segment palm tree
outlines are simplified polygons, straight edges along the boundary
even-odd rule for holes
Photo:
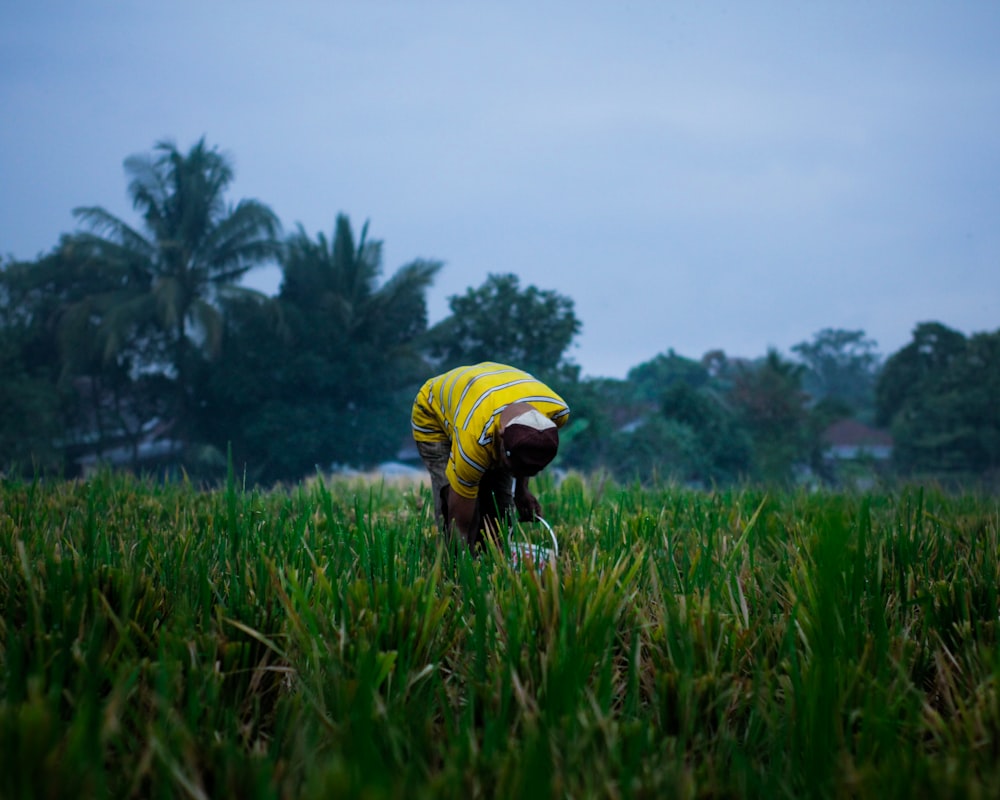
[[[382,284],[378,283],[382,270],[382,242],[368,240],[366,222],[356,243],[348,216],[341,214],[337,217],[332,242],[321,232],[313,242],[299,225],[297,234],[288,239],[283,259],[284,278],[280,298],[284,304],[293,306],[327,332],[329,344],[338,351],[376,352],[383,363],[417,360],[416,339],[426,330],[427,316],[425,293],[442,265],[438,261],[416,260],[404,266]]]
[[[78,207],[73,213],[90,229],[73,240],[104,271],[121,275],[116,292],[104,298],[105,311],[101,317],[99,334],[106,359],[130,346],[130,339],[152,328],[163,337],[167,362],[164,366],[176,389],[173,412],[182,443],[186,443],[192,355],[199,351],[214,352],[222,329],[218,300],[228,294],[250,292],[236,284],[250,269],[279,254],[280,223],[271,209],[255,200],[244,200],[230,207],[223,197],[234,176],[231,164],[216,148],[208,148],[203,137],[184,155],[169,141],[158,142],[152,155],[133,155],[124,162],[130,181],[127,189],[135,209],[141,213],[144,226],[142,233],[100,207]]]
[[[415,260],[398,269],[388,280],[380,283],[382,268],[382,242],[369,240],[367,223],[356,241],[347,215],[337,216],[332,242],[321,232],[314,241],[301,229],[287,241],[282,261],[284,278],[278,300],[294,343],[295,363],[302,366],[300,391],[322,403],[322,414],[334,409],[350,430],[343,427],[335,445],[324,446],[325,456],[353,464],[387,451],[394,453],[401,437],[395,423],[402,422],[402,434],[408,430],[408,416],[397,408],[403,395],[407,405],[427,368],[418,348],[427,327],[426,292],[442,265],[438,261]],[[314,439],[318,445],[323,434],[318,430]]]

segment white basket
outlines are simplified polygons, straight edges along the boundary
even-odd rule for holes
[[[517,570],[527,567],[532,567],[540,573],[552,563],[553,567],[558,555],[558,541],[549,523],[542,518],[536,516],[535,521],[541,524],[547,531],[551,539],[552,547],[521,541],[514,541],[512,537],[517,526],[511,524],[509,545],[512,567]]]

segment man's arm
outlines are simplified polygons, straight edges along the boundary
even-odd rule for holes
[[[475,498],[465,498],[455,492],[453,488],[449,485],[448,492],[447,512],[448,518],[446,522],[449,527],[453,526],[471,548],[475,542],[476,532],[474,527],[476,522],[477,502]]]

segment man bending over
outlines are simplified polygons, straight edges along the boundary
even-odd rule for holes
[[[519,519],[528,522],[541,514],[540,504],[528,490],[528,480],[550,463],[558,451],[558,431],[569,419],[569,407],[557,393],[522,370],[492,361],[456,368],[428,380],[419,390],[412,408],[412,430],[418,451],[430,474],[437,521],[446,533],[457,532],[472,550],[481,545],[485,534],[499,544],[500,525],[510,524],[515,509]]]

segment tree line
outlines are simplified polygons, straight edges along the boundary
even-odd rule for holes
[[[935,321],[916,325],[912,342],[884,360],[865,332],[825,328],[784,356],[773,350],[758,359],[734,359],[717,350],[693,360],[668,350],[631,369],[624,380],[583,378],[567,353],[581,326],[570,297],[521,283],[516,274],[497,274],[449,300],[450,315],[431,327],[425,298],[442,264],[416,259],[383,277],[382,243],[337,214],[331,235],[310,236],[300,225],[288,235],[271,209],[257,200],[226,201],[235,174],[227,158],[201,140],[184,153],[169,141],[125,160],[129,196],[142,224],[136,228],[97,206],[74,209],[82,230],[64,235],[50,252],[32,261],[2,260],[0,271],[0,470],[71,477],[99,463],[214,481],[232,464],[254,483],[290,481],[339,465],[364,468],[398,458],[409,439],[409,410],[415,390],[428,375],[460,364],[491,359],[515,364],[551,383],[573,407],[573,420],[564,431],[557,465],[587,472],[604,471],[622,481],[668,478],[708,487],[748,481],[788,484],[803,480],[838,481],[838,467],[829,459],[824,434],[837,419],[854,419],[890,432],[894,438],[893,459],[878,469],[886,476],[995,480],[1000,459],[1000,331],[966,336]],[[268,297],[241,284],[248,271],[268,263],[279,265],[283,276],[277,296]]]

